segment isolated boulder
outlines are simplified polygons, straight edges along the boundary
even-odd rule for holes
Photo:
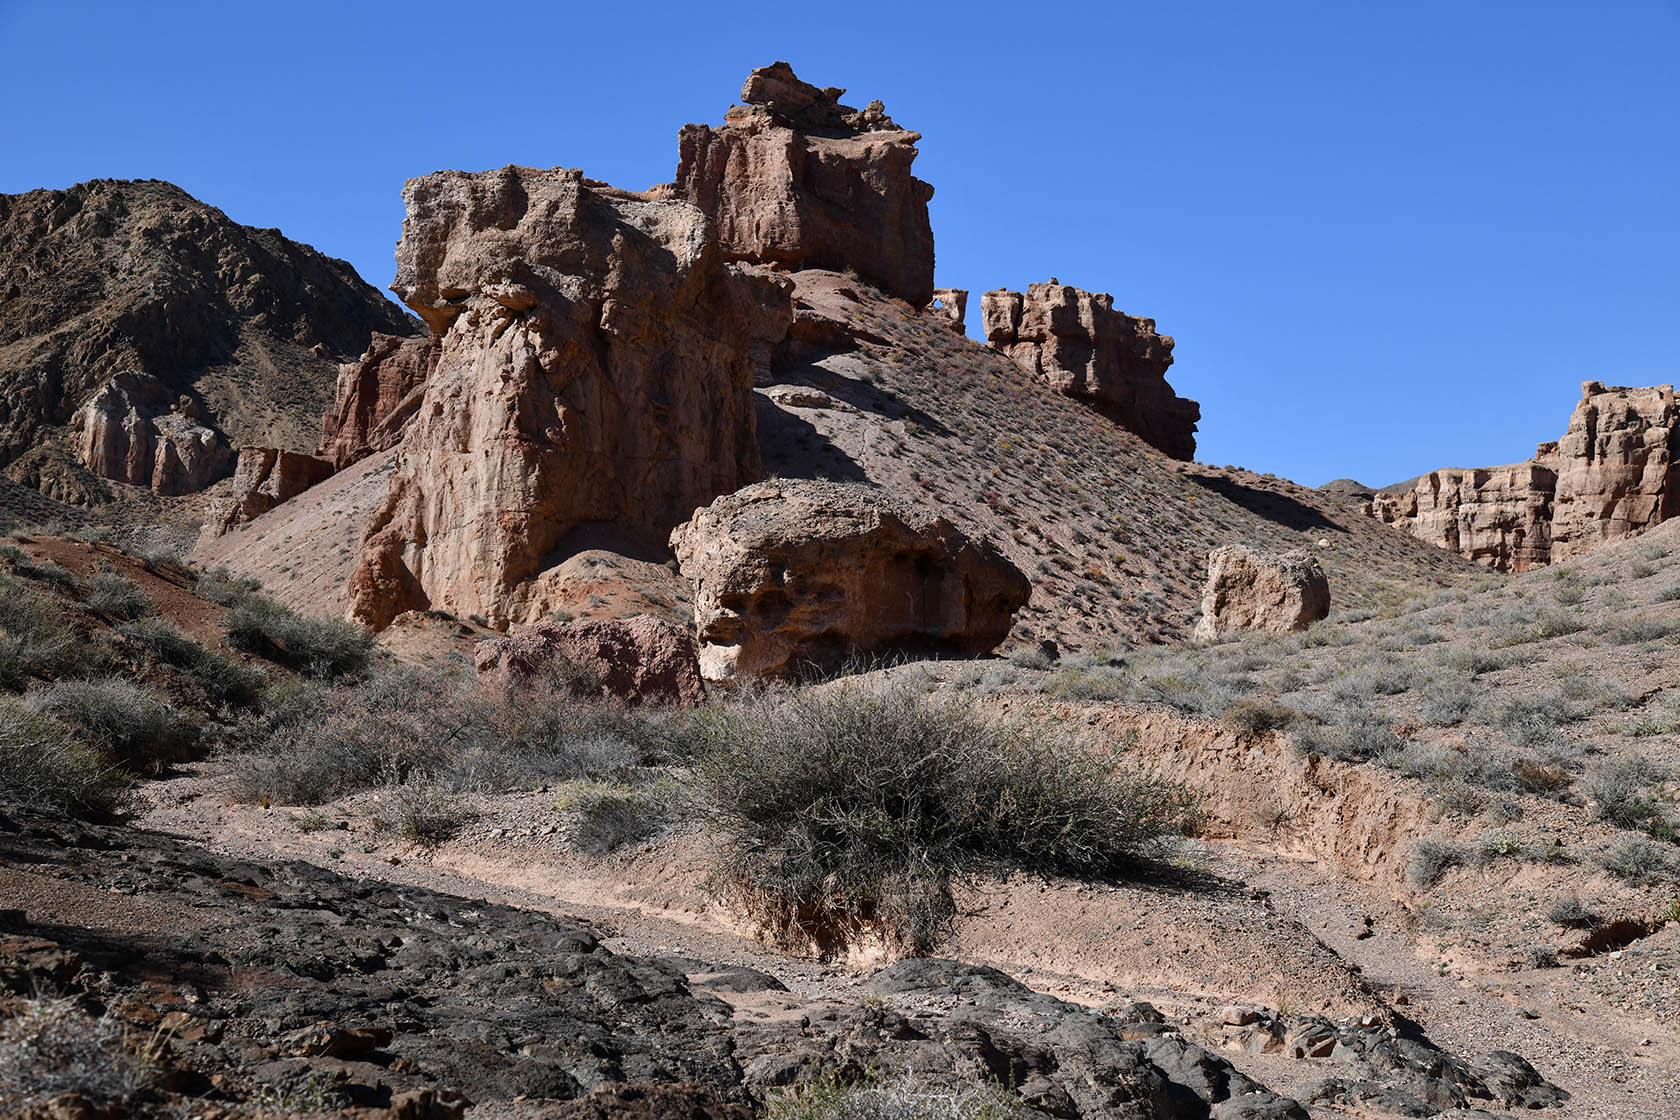
[[[1207,580],[1202,603],[1202,615],[1195,629],[1196,640],[1213,640],[1228,634],[1258,630],[1279,633],[1304,630],[1313,622],[1328,617],[1330,601],[1328,582],[1315,557],[1302,551],[1266,556],[1242,544],[1213,549],[1209,555]]]
[[[332,476],[334,472],[333,464],[324,459],[300,453],[265,447],[245,447],[240,449],[230,493],[210,507],[202,531],[203,538],[208,539],[226,534],[239,524],[252,520]]]
[[[225,474],[231,455],[219,432],[204,423],[198,406],[190,397],[173,395],[155,376],[128,370],[103,383],[71,419],[80,460],[92,473],[109,480],[149,488],[159,495],[174,496],[200,491]]]
[[[694,642],[687,629],[674,622],[640,614],[626,619],[561,622],[543,621],[522,628],[511,636],[480,641],[474,655],[478,674],[503,686],[514,685],[548,671],[557,671],[572,678],[579,693],[612,697],[634,704],[653,703],[698,704],[705,699]]]
[[[1199,403],[1178,397],[1164,377],[1172,362],[1173,338],[1156,333],[1154,320],[1132,316],[1114,309],[1112,296],[1060,284],[1055,281],[1031,284],[1025,293],[997,289],[981,295],[982,322],[988,344],[1063,394],[1081,400],[1174,459],[1194,459],[1196,427],[1200,417]]]
[[[812,667],[832,667],[854,654],[887,651],[973,655],[990,652],[1007,636],[1014,613],[1027,602],[1031,587],[1025,576],[988,542],[972,540],[932,510],[864,486],[812,481],[782,480],[757,484],[717,499],[670,535],[682,574],[692,583],[702,674],[709,679],[793,675]]]
[[[1553,558],[1561,562],[1680,514],[1680,415],[1672,385],[1642,388],[1608,387],[1591,380],[1582,385],[1582,396],[1557,447],[1558,476],[1552,528]]]
[[[341,469],[372,453],[394,447],[416,409],[437,348],[432,337],[407,337],[374,333],[365,353],[356,362],[340,365],[334,408],[322,417],[322,440],[317,454]]]
[[[788,282],[742,271],[724,260],[706,215],[683,201],[653,200],[586,179],[577,170],[510,168],[480,173],[442,172],[409,181],[394,291],[429,324],[437,346],[416,413],[403,434],[387,496],[368,527],[349,590],[352,616],[378,629],[403,610],[432,607],[463,616],[482,615],[498,628],[546,614],[537,575],[559,563],[561,541],[577,527],[599,522],[653,550],[699,506],[756,478],[760,468],[752,385],[790,324]]]
[[[720,128],[691,124],[681,129],[674,193],[702,208],[715,221],[725,254],[732,260],[799,268],[853,269],[865,281],[920,308],[933,296],[934,246],[928,207],[934,188],[911,174],[921,134],[898,128],[877,100],[861,111],[839,103],[843,89],[820,89],[798,79],[787,62],[754,70],[740,92],[743,105],[730,107]]]

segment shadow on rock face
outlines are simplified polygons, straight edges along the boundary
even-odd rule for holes
[[[757,401],[757,425],[765,473],[794,478],[855,482],[868,482],[867,474],[857,463],[807,420],[772,401],[760,396]]]
[[[1319,530],[1346,534],[1348,530],[1312,507],[1289,496],[1250,487],[1229,478],[1191,474],[1191,479],[1197,484],[1216,493],[1256,515],[1296,531]]]

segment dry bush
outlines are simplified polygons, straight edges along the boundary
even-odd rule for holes
[[[197,730],[173,705],[143,686],[117,677],[99,680],[64,680],[27,695],[29,708],[52,717],[77,730],[88,745],[112,761],[137,771],[154,772],[167,763],[190,757],[197,742]]]
[[[119,814],[128,807],[130,775],[103,758],[60,721],[34,711],[16,701],[0,700],[0,797],[19,800],[41,809],[100,819]]]
[[[89,609],[109,619],[120,621],[138,619],[150,613],[154,607],[151,602],[133,581],[109,569],[101,569],[88,583],[85,602]]]
[[[103,1114],[124,1115],[123,1107],[149,1080],[146,1065],[125,1049],[123,1025],[109,1017],[92,1018],[69,998],[36,998],[25,1001],[14,1017],[0,1022],[0,1114],[14,1116],[69,1092],[78,1093]]]

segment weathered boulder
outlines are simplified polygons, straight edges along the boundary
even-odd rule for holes
[[[686,202],[650,199],[588,180],[577,170],[509,168],[481,173],[442,172],[409,181],[394,291],[428,323],[437,347],[417,411],[402,437],[388,495],[368,527],[349,590],[352,617],[378,628],[403,610],[430,607],[485,617],[498,628],[546,613],[532,578],[565,557],[552,555],[568,533],[586,523],[603,523],[654,550],[699,506],[759,476],[752,380],[790,324],[788,283],[725,263],[708,218]]]
[[[689,124],[682,129],[674,193],[698,206],[715,220],[728,259],[796,268],[850,269],[875,286],[920,308],[933,297],[934,246],[927,206],[934,189],[911,174],[920,134],[897,127],[877,100],[861,111],[839,103],[842,89],[820,89],[800,80],[786,62],[752,71],[741,92],[743,105],[729,108],[721,128]]]
[[[640,614],[626,619],[561,622],[543,621],[522,628],[510,636],[480,642],[474,654],[478,674],[506,687],[553,669],[570,678],[575,689],[583,694],[613,697],[633,704],[654,703],[698,704],[705,699],[694,642],[687,629],[671,621]]]
[[[129,371],[120,373],[99,387],[71,419],[80,459],[90,471],[106,479],[148,488],[161,495],[185,495],[205,488],[224,474],[231,454],[217,430],[203,423],[200,409],[190,397],[172,395],[158,379],[148,374]]]
[[[1365,507],[1367,513],[1412,535],[1500,571],[1524,571],[1547,564],[1550,560],[1553,499],[1557,483],[1555,451],[1526,462],[1507,466],[1433,471],[1419,479],[1413,488],[1401,493],[1375,493]]]
[[[1231,633],[1259,630],[1281,633],[1306,629],[1312,622],[1328,617],[1330,601],[1328,582],[1316,559],[1306,552],[1292,552],[1279,555],[1262,555],[1244,544],[1216,548],[1209,554],[1207,581],[1202,604],[1202,615],[1194,632],[1197,640],[1210,641]]]
[[[960,333],[965,329],[966,311],[969,292],[963,289],[941,288],[934,291],[931,310],[949,320],[954,329]]]
[[[374,333],[367,350],[358,361],[339,366],[335,407],[322,418],[322,440],[317,453],[340,470],[371,453],[394,447],[419,404],[423,387],[438,349],[431,337],[416,338]]]
[[[968,655],[988,653],[1007,636],[1014,613],[1027,602],[1031,587],[1025,576],[988,542],[972,540],[926,506],[901,501],[864,486],[781,479],[757,484],[717,499],[670,535],[682,573],[694,585],[694,606],[702,672],[708,679],[792,675],[811,667],[832,666],[855,654],[891,650]]]
[[[1680,415],[1672,385],[1642,388],[1608,387],[1590,380],[1582,385],[1582,397],[1557,448],[1558,474],[1551,535],[1553,558],[1561,562],[1680,514]]]
[[[325,459],[300,453],[264,447],[245,447],[240,449],[230,493],[210,507],[202,531],[203,538],[211,538],[225,534],[241,523],[252,520],[328,478],[334,473],[334,465]]]
[[[1157,334],[1154,321],[1114,310],[1112,295],[1085,291],[1053,281],[1029,285],[1025,294],[1001,289],[983,293],[981,300],[983,326],[988,344],[1065,395],[1079,399],[1173,458],[1193,460],[1199,403],[1176,396],[1164,375],[1172,363],[1173,338]]]

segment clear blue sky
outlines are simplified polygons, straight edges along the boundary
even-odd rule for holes
[[[1049,278],[1115,293],[1117,305],[1177,337],[1174,386],[1203,403],[1200,457],[1319,483],[1343,475],[1380,485],[1438,466],[1512,462],[1561,431],[1582,379],[1641,385],[1680,380],[1680,4],[1676,0],[1342,3],[890,4],[613,4],[317,3],[78,3],[0,0],[0,71],[11,94],[0,154],[0,193],[106,177],[168,178],[241,222],[272,227],[350,261],[376,287],[390,282],[403,179],[437,169],[560,164],[635,189],[671,178],[682,123],[720,120],[750,67],[786,58],[807,81],[850,88],[853,105],[880,97],[901,124],[924,132],[917,172],[933,184],[938,283],[977,291]]]

